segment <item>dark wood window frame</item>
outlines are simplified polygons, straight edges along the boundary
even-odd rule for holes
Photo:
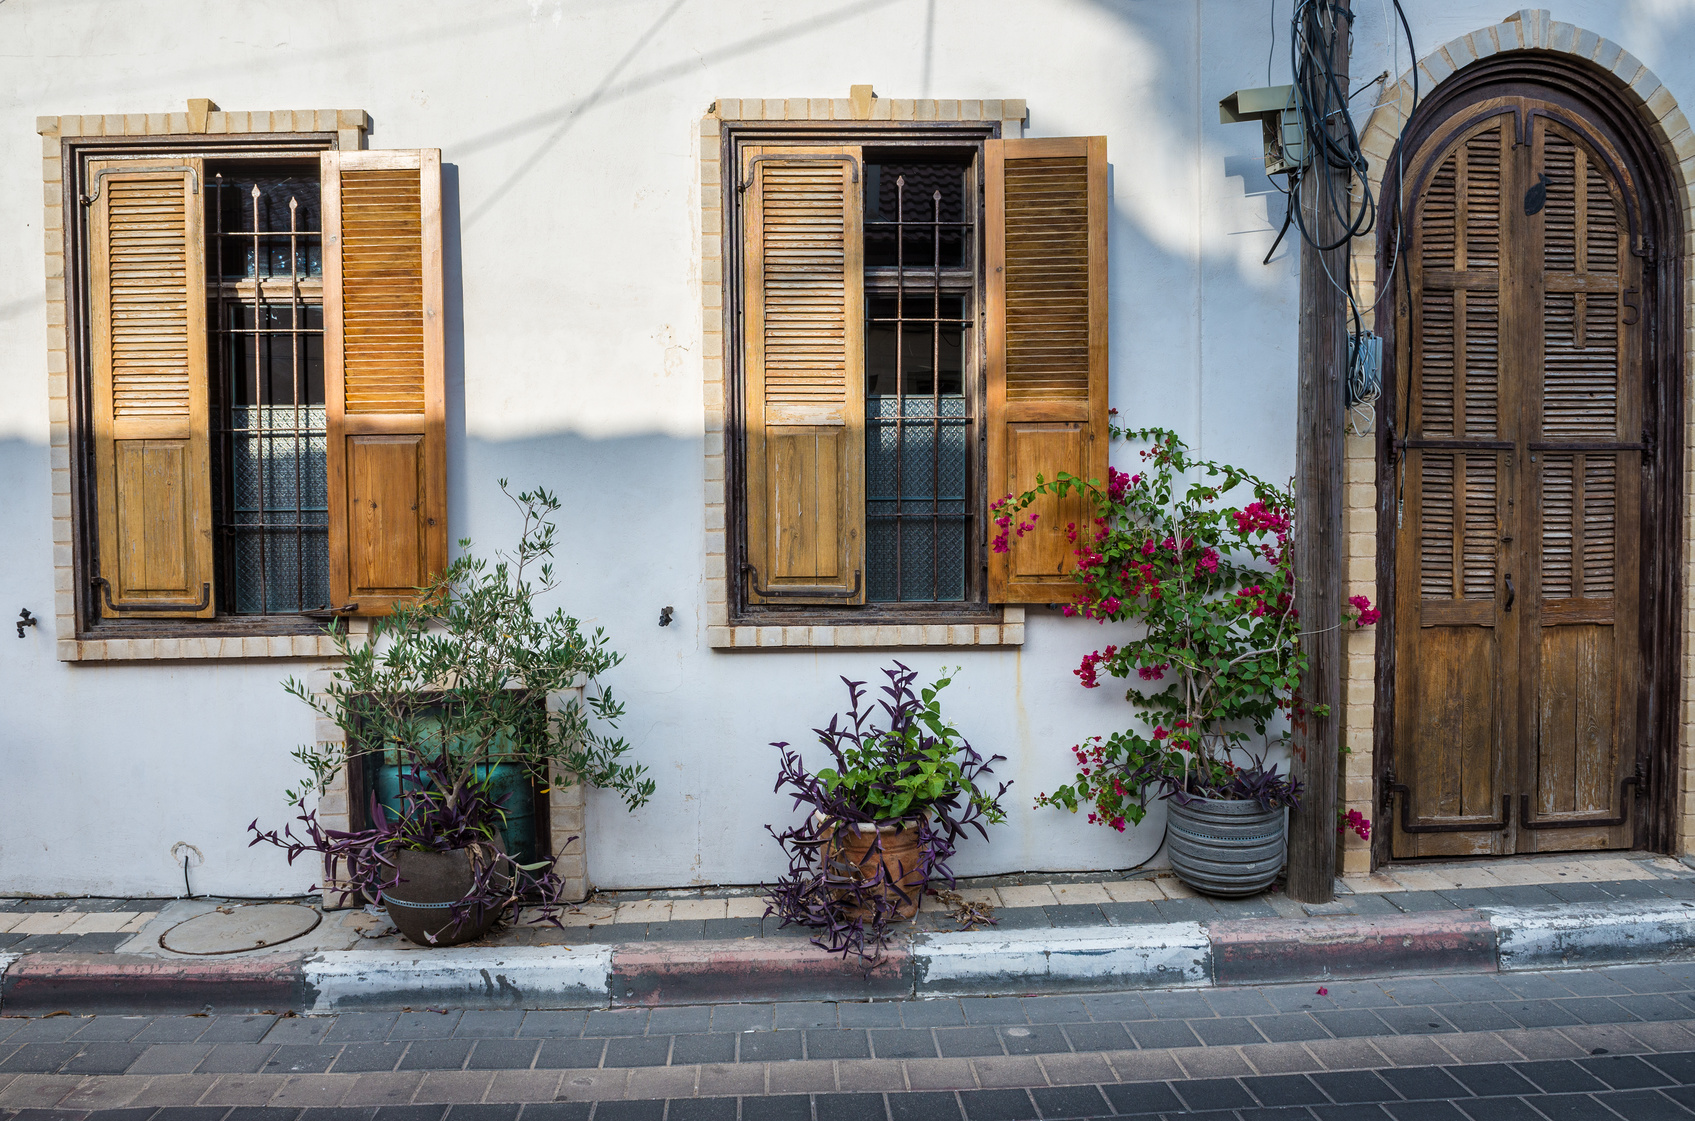
[[[94,159],[163,159],[200,157],[210,161],[316,161],[318,153],[339,147],[335,131],[184,136],[178,141],[155,136],[66,138],[61,144],[61,157],[69,390],[68,424],[74,532],[71,544],[78,639],[220,638],[323,634],[325,621],[301,615],[256,616],[221,615],[208,619],[102,619],[91,578],[95,574],[98,533],[92,462],[90,339],[86,209],[79,200],[91,189],[86,165]]]
[[[1001,135],[999,122],[812,122],[726,122],[720,134],[720,166],[728,170],[722,187],[726,412],[726,555],[730,625],[850,626],[884,624],[995,624],[1001,622],[1004,607],[987,601],[987,508],[982,485],[986,468],[984,287],[980,247],[984,233],[982,144]],[[978,150],[974,161],[978,264],[973,301],[975,316],[974,361],[969,364],[973,415],[978,418],[971,465],[973,532],[967,543],[967,597],[964,602],[869,603],[859,606],[748,604],[746,577],[739,577],[746,555],[744,403],[745,355],[742,316],[744,302],[739,194],[736,187],[743,147],[760,144],[858,144],[871,148]]]
[[[1615,136],[1641,182],[1640,200],[1650,256],[1644,269],[1644,308],[1652,308],[1655,319],[1643,368],[1644,435],[1652,450],[1644,459],[1641,566],[1643,621],[1639,641],[1644,670],[1637,725],[1644,740],[1637,750],[1647,792],[1635,817],[1634,846],[1667,854],[1677,845],[1679,772],[1679,689],[1682,661],[1682,572],[1684,364],[1683,231],[1673,165],[1610,77],[1583,63],[1550,54],[1513,52],[1482,61],[1442,84],[1417,108],[1385,166],[1376,265],[1379,280],[1395,273],[1390,298],[1401,299],[1402,262],[1394,261],[1396,251],[1407,252],[1410,237],[1399,236],[1394,219],[1400,208],[1399,163],[1455,114],[1491,94],[1524,93],[1561,105],[1600,123]],[[1385,772],[1393,760],[1397,498],[1399,407],[1407,390],[1396,367],[1395,305],[1379,303],[1376,328],[1384,339],[1383,388],[1377,408],[1378,517],[1377,580],[1383,617],[1375,629],[1374,762],[1375,803],[1384,817]],[[1373,866],[1388,863],[1391,828],[1386,820],[1372,837]]]

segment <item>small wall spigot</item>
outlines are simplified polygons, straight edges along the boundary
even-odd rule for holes
[[[670,625],[673,620],[673,612],[674,610],[672,606],[664,606],[660,612],[659,625],[663,627]]]
[[[30,613],[29,609],[25,608],[20,611],[16,624],[17,635],[20,639],[25,637],[24,631],[26,627],[37,627],[40,621]]]

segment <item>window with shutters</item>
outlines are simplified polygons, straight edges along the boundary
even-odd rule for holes
[[[439,153],[339,150],[347,130],[264,135],[64,141],[67,188],[67,304],[79,311],[72,336],[76,395],[71,423],[82,531],[74,539],[79,645],[131,639],[143,646],[178,636],[320,635],[331,618],[382,613],[417,592],[446,562]]]
[[[999,618],[999,603],[1062,603],[1072,599],[1065,520],[1080,521],[1076,499],[1044,509],[1040,528],[1002,555],[989,549],[988,504],[1062,473],[1102,480],[1106,461],[1105,152],[1101,140],[1001,140],[995,125],[798,129],[766,124],[729,129],[725,142],[725,223],[736,251],[726,254],[726,325],[732,340],[730,428],[737,435],[730,459],[732,623],[760,625],[950,622]]]

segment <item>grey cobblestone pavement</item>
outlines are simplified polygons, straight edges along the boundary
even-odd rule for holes
[[[944,1119],[971,1121],[1128,1116],[1254,1121],[1492,1121],[1695,1117],[1695,962],[1599,970],[1404,978],[1334,984],[1043,997],[848,1003],[747,1004],[581,1012],[415,1011],[395,1014],[0,1018],[0,1121],[600,1121]]]

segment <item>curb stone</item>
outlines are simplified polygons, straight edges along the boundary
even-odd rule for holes
[[[1695,903],[1655,902],[1504,908],[1365,918],[1356,916],[1105,926],[1003,932],[992,930],[918,935],[871,966],[792,940],[737,940],[564,947],[484,947],[410,951],[356,950],[189,959],[122,954],[0,953],[0,1014],[30,1016],[60,1009],[108,1013],[180,1011],[326,1013],[438,1006],[535,1010],[794,1000],[849,1001],[1266,984],[1412,974],[1559,969],[1650,962],[1695,956]]]

